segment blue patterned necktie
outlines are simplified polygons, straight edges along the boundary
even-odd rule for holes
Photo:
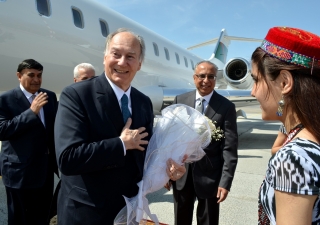
[[[126,123],[128,119],[131,115],[131,114],[128,107],[128,98],[126,94],[123,94],[122,98],[121,99],[121,107],[123,119],[124,123]]]

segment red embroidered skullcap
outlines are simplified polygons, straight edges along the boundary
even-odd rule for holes
[[[273,27],[268,31],[267,35],[262,43],[261,48],[267,53],[283,61],[290,63],[299,65],[308,68],[316,67],[320,67],[320,37],[314,34],[300,29],[287,27]]]

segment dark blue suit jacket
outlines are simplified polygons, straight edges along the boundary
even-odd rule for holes
[[[0,95],[0,139],[2,142],[2,147],[0,157],[1,172],[4,185],[11,188],[37,188],[42,187],[45,181],[47,174],[48,163],[51,161],[52,168],[50,168],[58,174],[55,158],[54,135],[53,133],[55,117],[57,108],[57,100],[56,95],[52,92],[41,88],[38,92],[46,92],[48,96],[48,103],[43,107],[46,126],[45,128],[40,119],[30,108],[30,103],[19,87],[18,87]],[[50,154],[47,153],[49,149]]]
[[[58,199],[58,224],[74,224],[78,222],[84,224],[113,224],[114,218],[125,203],[122,195],[129,197],[136,196],[138,189],[136,183],[142,180],[145,151],[133,150],[126,151],[125,157],[122,143],[119,137],[124,126],[121,110],[115,94],[104,74],[88,80],[73,84],[65,88],[61,94],[59,104],[55,126],[55,140],[58,165],[62,173],[61,182],[61,188]],[[151,100],[132,86],[131,92],[132,114],[132,121],[131,129],[136,129],[144,126],[149,135],[147,141],[151,138],[153,122],[153,110]]]

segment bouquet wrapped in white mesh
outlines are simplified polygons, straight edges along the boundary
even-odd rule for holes
[[[148,194],[156,191],[162,188],[169,180],[166,170],[166,161],[170,158],[181,164],[184,155],[188,155],[186,162],[190,163],[201,159],[206,153],[202,150],[211,142],[211,130],[207,118],[196,110],[188,106],[181,104],[177,104],[169,106],[162,110],[162,116],[155,118],[153,134],[149,142],[145,158],[143,179],[138,183],[139,189],[138,195],[132,198],[125,198],[126,202],[126,206],[119,213],[115,220],[114,225],[124,224],[129,225],[135,225],[150,218],[155,224],[159,224],[156,214],[151,214],[146,196]]]

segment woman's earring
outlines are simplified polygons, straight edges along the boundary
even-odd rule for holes
[[[283,108],[285,104],[283,97],[282,95],[280,102],[279,100],[278,105],[278,109],[276,114],[278,115],[276,116],[282,116],[283,114]]]

